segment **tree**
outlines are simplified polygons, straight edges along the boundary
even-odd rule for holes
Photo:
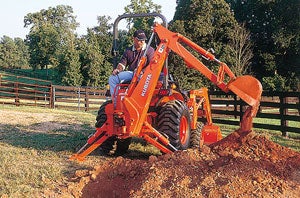
[[[57,60],[60,52],[59,49],[63,48],[66,43],[65,41],[70,34],[74,34],[74,31],[78,25],[76,22],[75,17],[72,15],[73,11],[72,7],[68,6],[59,5],[55,7],[50,7],[46,10],[42,9],[40,12],[27,14],[24,19],[25,27],[30,27],[29,35],[27,35],[27,41],[29,46],[30,58],[30,62],[31,66],[35,69],[39,68],[43,69],[49,65],[57,66],[58,64]]]
[[[102,16],[97,17],[99,25],[87,30],[87,35],[82,38],[79,46],[80,54],[80,59],[82,64],[81,71],[83,75],[84,79],[83,84],[87,86],[98,86],[103,87],[107,84],[108,78],[111,73],[112,68],[111,59],[111,54],[110,56],[112,41],[112,34],[110,31],[112,26],[113,25],[109,23],[110,17]]]
[[[27,69],[29,68],[29,54],[28,47],[24,41],[23,39],[19,38],[15,38],[14,41],[17,47],[18,51],[18,68]]]
[[[161,6],[153,3],[152,0],[131,0],[131,3],[127,6],[124,9],[126,14],[141,13],[150,13],[154,12],[159,13],[161,12]],[[154,19],[150,17],[145,17],[143,18],[132,18],[127,20],[128,22],[128,27],[133,27],[133,31],[132,32],[138,29],[142,29],[148,34],[150,33],[153,23]]]
[[[175,14],[169,29],[180,33],[187,37],[205,49],[214,48],[217,58],[226,63],[230,66],[235,64],[234,60],[230,57],[228,44],[231,39],[233,29],[237,26],[237,22],[234,18],[229,6],[224,0],[180,0],[177,5]],[[170,69],[174,74],[174,75],[185,88],[198,88],[204,86],[211,86],[211,82],[208,82],[199,72],[184,68],[185,63],[183,61],[179,62],[174,56],[170,56]],[[217,72],[218,65],[205,62],[208,67],[215,72]],[[193,52],[194,55],[200,59],[202,57]]]
[[[298,0],[292,0],[288,1],[282,0],[275,1],[255,0],[250,1],[242,0],[226,0],[230,3],[238,22],[246,22],[246,27],[250,30],[254,48],[253,69],[258,74],[261,79],[267,77],[274,77],[274,82],[277,79],[285,80],[285,90],[297,90],[299,86],[300,71],[299,67],[300,61],[299,62],[300,36],[300,8]],[[273,82],[269,80],[266,82]],[[278,89],[282,89],[279,86]]]
[[[275,91],[285,91],[285,84],[286,80],[285,78],[281,76],[276,73],[275,74],[275,75],[271,77],[263,77],[262,79],[262,83],[264,90]]]
[[[14,42],[11,38],[7,36],[3,36],[2,40],[1,38],[0,58],[1,66],[4,68],[15,68],[17,64],[17,48]]]
[[[28,58],[27,53],[28,55],[28,49],[24,42],[21,38],[17,38],[13,39],[7,36],[3,36],[1,39],[0,44],[0,67],[8,69],[12,69],[27,68],[28,66]]]
[[[245,29],[244,25],[240,26],[241,25],[236,25],[231,33],[233,35],[231,35],[228,47],[229,55],[228,59],[232,59],[233,65],[231,66],[231,70],[233,71],[235,75],[240,76],[251,72],[250,69],[251,60],[253,56],[252,48],[252,44],[250,40],[250,33],[249,31]]]
[[[154,22],[154,18],[152,17],[143,17],[141,18],[131,18],[127,19],[127,26],[129,29],[128,34],[127,36],[122,38],[125,41],[122,43],[126,44],[131,43],[133,32],[137,30],[137,29],[141,29],[145,31],[146,35],[150,35],[152,33],[151,28],[153,26]],[[153,12],[160,13],[161,11],[161,6],[153,3],[152,0],[131,0],[130,4],[124,8],[126,14],[153,13]],[[124,48],[124,46],[121,47]]]
[[[60,74],[62,74],[62,83],[66,85],[73,86],[81,86],[83,78],[80,69],[79,53],[75,46],[76,46],[76,41],[74,35],[70,34],[69,38],[64,46],[60,55],[58,69],[59,67]]]
[[[110,71],[107,69],[102,72],[101,73],[101,68],[103,64],[104,60],[104,56],[101,53],[99,46],[99,44],[96,38],[96,34],[90,29],[89,29],[85,39],[82,39],[79,47],[80,49],[80,54],[82,66],[81,69],[84,79],[83,84],[87,86],[99,86],[103,85],[103,81],[101,84],[101,78],[110,76],[106,72]],[[107,84],[107,79],[105,81]]]
[[[81,70],[83,74],[84,78],[84,84],[90,86],[104,86],[107,84],[108,78],[111,73],[112,69],[112,57],[111,53],[113,36],[111,31],[112,25],[108,22],[112,19],[110,17],[102,16],[98,16],[97,19],[99,25],[93,28],[89,29],[87,35],[81,38],[79,47],[80,49],[80,60],[82,64]],[[129,31],[123,30],[119,30],[119,38],[118,38],[121,42],[118,46],[118,51],[123,52],[125,48],[132,43],[132,36],[133,32],[137,29],[144,29],[149,36],[153,22],[153,18],[137,18],[133,19],[127,19]],[[161,6],[155,4],[150,0],[131,0],[131,3],[124,8],[126,14],[133,13],[137,13],[160,12]],[[119,56],[123,54],[120,52]]]

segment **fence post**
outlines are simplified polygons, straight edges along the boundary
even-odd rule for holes
[[[85,90],[85,111],[89,111],[89,95],[88,91],[89,91],[86,87]]]
[[[49,93],[49,104],[50,108],[54,108],[54,104],[53,95],[54,97],[53,90],[53,86],[54,85],[50,84]]]
[[[34,83],[35,87],[34,92],[34,101],[36,107],[37,105],[37,89],[38,85],[35,81],[35,85]]]
[[[284,93],[281,93],[280,96],[280,114],[281,128],[282,136],[287,137],[288,137],[288,132],[286,130],[287,125],[288,127],[288,122],[285,118],[285,114],[286,115],[288,114],[288,110],[285,106],[285,105],[288,101],[288,98],[284,96]]]
[[[241,123],[243,116],[244,110],[244,106],[243,102],[239,97],[240,110],[239,115],[240,113],[240,123]]]
[[[80,87],[78,87],[78,111],[80,111],[80,99],[81,95],[80,97],[80,90],[81,92]]]
[[[18,103],[20,103],[18,89],[18,82],[15,82],[14,85],[15,99],[15,105],[17,106],[21,105]]]
[[[53,102],[52,101],[53,104],[53,109],[55,109],[56,93],[54,92],[56,92],[55,85],[53,88],[53,94],[52,92],[53,96],[53,100],[52,98]]]

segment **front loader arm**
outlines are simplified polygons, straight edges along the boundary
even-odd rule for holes
[[[138,71],[133,78],[133,81],[128,89],[128,94],[124,98],[123,103],[126,109],[129,114],[131,124],[126,126],[130,126],[129,132],[133,135],[138,135],[146,119],[147,113],[149,108],[150,102],[154,93],[155,87],[157,83],[163,67],[165,61],[168,54],[168,42],[161,42],[157,48],[152,59],[149,64],[145,69],[142,76]],[[144,64],[142,59],[138,67],[139,69]],[[137,82],[133,82],[136,80]],[[139,78],[139,80],[136,79]]]

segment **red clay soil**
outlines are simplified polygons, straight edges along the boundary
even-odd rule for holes
[[[134,159],[123,157],[112,158],[103,165],[96,167],[92,171],[86,170],[77,170],[70,182],[68,188],[63,195],[69,194],[74,197],[91,198],[95,197],[104,198],[147,197],[151,198],[156,197],[211,197],[215,198],[232,197],[259,197],[266,198],[270,197],[295,198],[300,198],[300,153],[285,147],[283,147],[269,140],[264,136],[252,132],[245,136],[240,136],[236,131],[216,144],[208,146],[203,146],[200,150],[196,149],[190,149],[160,156],[150,156],[148,160]]]

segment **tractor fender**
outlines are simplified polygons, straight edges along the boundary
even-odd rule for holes
[[[160,99],[159,100],[156,105],[158,108],[158,106],[162,106],[168,102],[170,101],[177,100],[184,102],[185,102],[185,99],[182,94],[178,92],[173,90],[171,95],[167,96],[165,96]]]

